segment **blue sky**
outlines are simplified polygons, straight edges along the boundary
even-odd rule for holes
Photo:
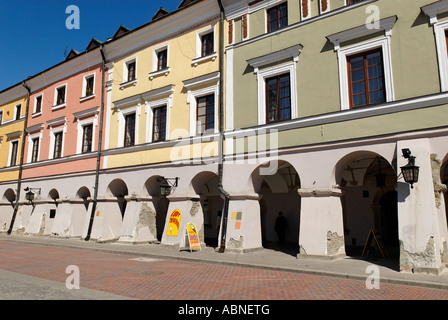
[[[175,11],[182,0],[49,0],[0,0],[0,25],[2,32],[0,43],[0,91],[12,86],[57,64],[64,60],[65,55],[73,49],[83,52],[93,37],[104,42],[114,34],[120,25],[133,29],[148,22],[161,6],[171,11]],[[66,8],[70,5],[75,5],[79,8],[80,16],[80,29],[66,29],[66,20],[72,15],[66,13]]]

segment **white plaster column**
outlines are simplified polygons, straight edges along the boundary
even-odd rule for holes
[[[262,235],[261,228],[260,207],[259,203],[260,197],[258,194],[249,194],[247,195],[231,195],[229,201],[226,240],[226,251],[235,252],[244,252],[261,249],[262,247]],[[219,245],[221,244],[221,234],[220,232]]]
[[[119,238],[122,224],[122,217],[116,196],[110,198],[99,198],[96,209],[92,228],[91,237],[92,239],[96,239],[97,242],[114,241]]]
[[[166,220],[161,242],[162,244],[179,246],[184,244],[183,238],[187,224],[192,223],[197,227],[202,247],[204,241],[203,236],[201,237],[201,233],[203,234],[203,222],[204,222],[202,209],[199,196],[194,196],[190,197],[184,196],[169,196],[168,198],[170,202],[168,207]],[[181,214],[178,235],[168,235],[167,230],[171,213],[176,210],[179,210]]]
[[[126,212],[123,221],[119,242],[128,243],[144,243],[155,242],[157,241],[156,220],[156,211],[151,197],[145,198],[126,197],[127,203]]]
[[[345,251],[343,221],[343,214],[341,200],[342,193],[340,189],[334,188],[312,188],[308,189],[299,189],[298,192],[301,197],[301,213],[300,224],[299,241],[300,253],[296,256],[299,258],[314,258],[333,259],[345,256]]]
[[[438,273],[445,267],[441,260],[443,248],[442,238],[440,232],[441,228],[440,224],[443,219],[440,219],[439,215],[442,211],[437,208],[434,189],[434,181],[432,173],[430,147],[429,139],[417,139],[413,140],[398,141],[397,146],[398,180],[397,184],[398,198],[398,216],[400,251],[400,270],[405,271]],[[404,181],[402,176],[400,167],[406,165],[408,161],[402,155],[402,149],[406,148],[410,149],[412,156],[416,157],[415,161],[415,165],[420,167],[420,170],[418,182],[414,184],[414,188]]]

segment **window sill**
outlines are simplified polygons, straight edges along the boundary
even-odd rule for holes
[[[156,77],[162,75],[168,76],[169,72],[170,73],[170,69],[169,67],[161,70],[160,70],[149,73],[149,79],[152,80],[153,80],[155,76]]]
[[[120,86],[120,90],[124,90],[123,89],[132,85],[135,86],[137,85],[137,79],[135,79],[135,80],[127,82],[121,83]]]
[[[58,110],[66,107],[66,103],[61,103],[63,104],[56,105],[52,107],[52,111]]]
[[[92,95],[81,97],[80,98],[80,102],[81,102],[91,99],[95,97],[95,94],[92,94]]]
[[[200,63],[210,60],[215,61],[217,57],[217,53],[213,53],[213,54],[201,57],[194,59],[193,59],[191,64],[195,67]]]
[[[32,118],[34,118],[42,115],[42,112],[36,112],[38,113],[34,113],[32,114]]]

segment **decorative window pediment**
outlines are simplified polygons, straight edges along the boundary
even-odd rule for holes
[[[298,62],[298,58],[303,48],[301,44],[291,47],[275,52],[262,56],[247,60],[247,62],[250,66],[254,68],[254,73],[258,73],[259,68],[279,61],[288,59],[292,58],[294,62]]]
[[[379,20],[376,25],[370,25],[366,24],[347,30],[342,31],[331,35],[327,36],[327,38],[330,42],[334,44],[335,50],[339,50],[341,43],[356,39],[377,33],[384,30],[386,36],[390,37],[391,35],[392,29],[398,19],[397,16],[393,16],[383,19]]]

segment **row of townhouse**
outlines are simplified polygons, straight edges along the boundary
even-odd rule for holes
[[[161,8],[148,23],[131,31],[122,26],[104,43],[93,38],[83,53],[72,50],[65,61],[0,93],[0,226],[4,232],[136,243],[159,243],[176,246],[183,245],[185,228],[189,222],[196,224],[202,244],[217,247],[220,251],[243,252],[271,246],[278,239],[273,226],[280,211],[287,218],[286,241],[292,245],[299,258],[335,259],[347,255],[360,255],[371,230],[381,242],[379,253],[394,260],[402,271],[440,273],[448,262],[447,188],[448,178],[448,1],[364,0],[184,0],[173,13]],[[411,184],[405,181],[402,169],[409,163],[419,168],[418,178]]]

